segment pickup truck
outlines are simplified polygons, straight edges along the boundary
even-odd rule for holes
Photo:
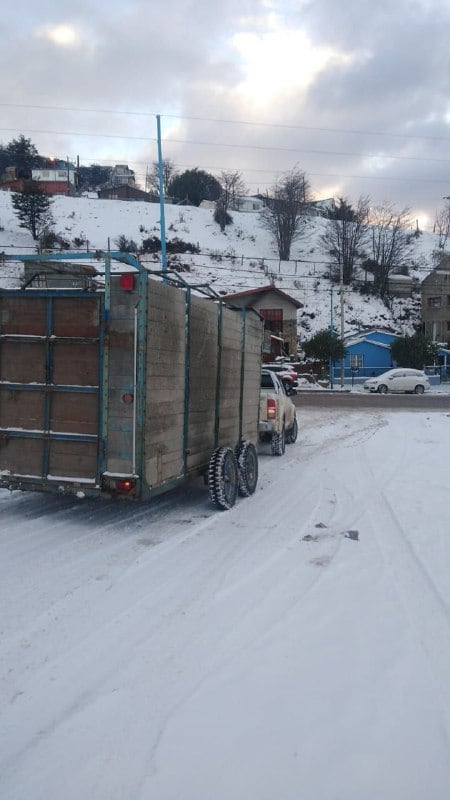
[[[286,390],[282,382],[274,372],[264,369],[261,373],[260,406],[258,431],[260,441],[271,443],[272,455],[282,456],[285,451],[285,444],[294,443],[298,435],[298,425],[296,417],[296,408],[289,396],[297,394],[295,389]]]

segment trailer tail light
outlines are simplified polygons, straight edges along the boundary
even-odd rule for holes
[[[123,495],[130,495],[134,494],[136,486],[136,482],[134,478],[121,478],[117,477],[103,476],[103,487],[105,491]]]
[[[117,492],[125,494],[129,493],[134,489],[135,483],[133,480],[127,479],[123,479],[125,480],[120,480],[116,481],[116,485],[115,488]]]
[[[130,292],[134,290],[134,277],[133,273],[125,273],[120,276],[120,288],[124,291],[130,291]]]
[[[274,399],[268,398],[267,401],[267,418],[270,419],[275,419],[276,417],[276,402]]]

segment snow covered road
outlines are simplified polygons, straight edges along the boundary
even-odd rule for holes
[[[0,492],[0,797],[4,800],[373,800],[443,800],[450,788],[450,542],[448,515],[450,416],[443,412],[336,411],[306,409],[301,414],[301,436],[281,460],[262,453],[257,493],[227,513],[213,511],[201,481],[145,506]]]

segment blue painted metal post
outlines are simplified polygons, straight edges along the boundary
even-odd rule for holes
[[[53,299],[51,297],[47,299],[46,308],[46,339],[45,346],[46,350],[45,355],[45,381],[46,389],[53,383],[53,349],[51,345],[51,338],[53,333],[54,319]],[[47,478],[50,468],[50,441],[49,437],[51,422],[51,393],[47,390],[44,397],[44,416],[43,463],[43,477]]]
[[[137,329],[135,333],[137,337],[137,351],[135,383],[135,404],[136,424],[135,437],[137,482],[136,483],[138,496],[143,498],[145,471],[144,457],[146,398],[146,374],[147,340],[148,302],[148,273],[142,268],[139,273],[139,298],[136,311],[137,315]]]
[[[164,193],[163,174],[162,152],[161,137],[161,124],[160,115],[157,115],[157,132],[158,154],[158,165],[159,187],[160,219],[161,243],[161,267],[164,274],[167,270],[166,244],[165,223]]]
[[[189,445],[189,417],[190,395],[190,357],[191,353],[190,348],[191,324],[191,291],[189,287],[186,287],[185,292],[185,360],[184,383],[184,405],[183,428],[183,474],[186,475],[188,466],[187,462]]]
[[[246,337],[247,309],[243,307],[241,311],[241,360],[240,383],[239,410],[239,443],[242,439],[243,425],[243,415],[244,393],[245,371],[245,359]]]
[[[330,334],[333,334],[334,330],[333,313],[333,286],[330,289]],[[333,390],[334,382],[334,367],[332,357],[329,360],[329,374],[330,386]]]
[[[220,300],[218,307],[217,324],[217,363],[216,376],[215,399],[215,414],[214,437],[214,448],[219,447],[220,419],[220,407],[221,385],[221,373],[222,351],[222,331],[223,305]]]
[[[100,431],[102,446],[101,461],[104,470],[107,460],[108,418],[109,371],[109,331],[110,317],[111,295],[111,255],[108,242],[108,251],[105,255],[105,286],[103,310],[103,318],[101,324],[102,329],[101,336],[103,346],[101,363],[102,373],[102,378],[100,386],[100,416],[101,426]]]

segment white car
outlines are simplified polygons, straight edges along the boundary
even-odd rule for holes
[[[376,377],[371,378],[365,381],[363,387],[365,391],[382,393],[393,392],[409,392],[417,394],[421,394],[430,388],[429,379],[423,371],[409,368],[394,368]]]

